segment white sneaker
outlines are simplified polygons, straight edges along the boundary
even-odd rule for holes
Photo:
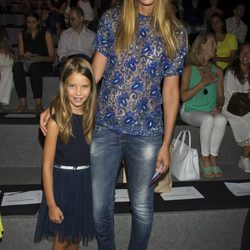
[[[241,156],[240,155],[240,160],[238,164],[239,168],[243,169],[246,173],[250,173],[250,162],[249,158],[244,158]]]

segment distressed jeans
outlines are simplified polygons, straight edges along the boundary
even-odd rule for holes
[[[153,218],[153,205],[154,191],[153,187],[149,187],[149,183],[154,173],[157,155],[162,143],[162,136],[153,137],[135,136],[123,134],[118,134],[105,127],[97,125],[94,132],[93,140],[91,146],[91,168],[93,196],[93,210],[97,241],[99,250],[115,250],[114,221],[114,203],[116,182],[120,167],[121,160],[124,159],[127,169],[128,183],[128,187],[130,198],[130,204],[132,215],[132,222],[129,246],[129,250],[146,250],[152,226]]]

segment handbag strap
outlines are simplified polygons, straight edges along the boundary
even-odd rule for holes
[[[183,130],[181,131],[180,131],[177,137],[173,146],[174,146],[174,149],[178,141],[181,141],[182,142],[182,146],[185,142],[186,138],[186,134],[188,134],[188,145],[191,149],[191,132],[188,130]]]

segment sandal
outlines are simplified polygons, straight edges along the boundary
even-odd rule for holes
[[[222,170],[217,166],[213,166],[212,169],[213,167],[214,176],[217,177],[221,177],[222,175]]]
[[[211,178],[215,177],[214,172],[214,170],[212,166],[209,166],[205,167],[202,160],[200,158],[200,165],[202,174],[204,177]]]

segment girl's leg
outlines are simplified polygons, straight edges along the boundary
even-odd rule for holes
[[[68,245],[67,250],[78,250],[79,248],[79,241],[78,243],[70,244]]]
[[[250,145],[247,145],[243,147],[242,153],[242,157],[245,158],[249,158],[250,156]]]
[[[56,237],[54,239],[53,243],[52,250],[67,250],[68,242],[66,241],[63,242],[59,241],[59,238],[57,234]]]

